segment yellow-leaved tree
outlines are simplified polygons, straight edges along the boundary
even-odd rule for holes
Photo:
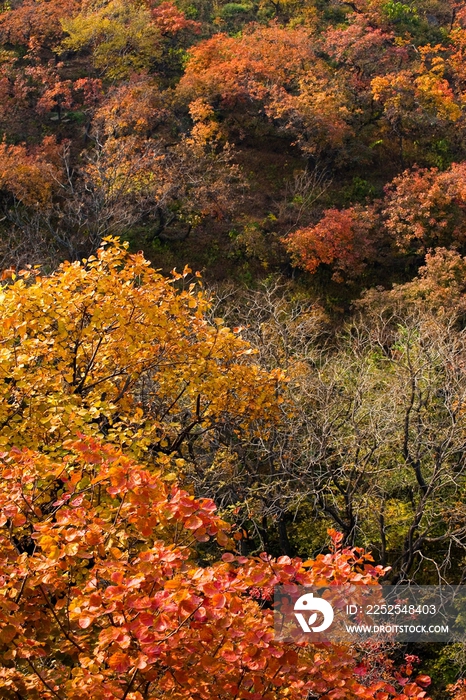
[[[85,48],[91,48],[95,66],[103,71],[111,79],[127,78],[131,73],[148,69],[154,60],[160,56],[160,33],[156,25],[152,22],[149,8],[140,2],[123,2],[119,0],[111,0],[107,2],[88,2],[83,4],[81,13],[70,19],[63,19],[62,26],[68,36],[63,43],[64,48],[76,51]]]
[[[128,255],[126,246],[108,238],[96,255],[83,262],[65,263],[52,275],[42,278],[35,269],[24,272],[2,289],[0,301],[0,445],[32,448],[55,452],[66,439],[79,433],[99,436],[130,450],[140,458],[158,453],[194,459],[199,446],[205,452],[208,442],[214,441],[216,446],[236,440],[241,433],[252,435],[272,423],[277,410],[276,391],[280,372],[265,373],[252,359],[250,346],[219,320],[208,321],[209,300],[197,284],[187,282],[188,271],[165,278],[151,267],[142,254]]]

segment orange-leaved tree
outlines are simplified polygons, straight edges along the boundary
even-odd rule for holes
[[[339,280],[360,276],[369,262],[375,262],[384,248],[415,256],[426,255],[429,251],[439,247],[456,249],[464,254],[466,239],[466,164],[463,160],[442,171],[436,168],[414,168],[403,172],[386,185],[384,199],[373,204],[355,205],[343,210],[327,209],[318,223],[301,228],[286,236],[283,241],[295,264],[313,274],[320,265],[329,265],[333,271],[333,278]]]
[[[11,7],[9,3],[4,3],[0,15],[0,42],[14,47],[26,47],[29,54],[42,51],[46,49],[51,52],[63,37],[63,32],[60,22],[62,18],[68,17],[77,11],[79,3],[74,0],[24,0]]]
[[[386,188],[387,198],[384,213],[387,228],[399,248],[405,251],[411,250],[424,252],[433,246],[443,245],[464,246],[466,231],[465,213],[466,207],[466,162],[453,163],[450,168],[442,172],[435,168],[406,171],[394,179]]]
[[[333,532],[333,551],[308,562],[266,556],[246,558],[227,551],[215,563],[203,565],[198,543],[214,539],[231,549],[226,524],[216,516],[214,504],[208,499],[198,500],[162,475],[160,470],[140,466],[118,450],[86,438],[65,443],[66,455],[54,460],[36,451],[13,449],[0,455],[0,564],[2,587],[0,601],[0,694],[6,700],[153,700],[160,698],[203,700],[270,700],[304,698],[308,693],[323,700],[402,700],[425,697],[428,677],[413,678],[411,664],[396,672],[386,659],[358,661],[357,651],[343,647],[282,644],[273,638],[273,612],[269,604],[272,586],[285,583],[291,591],[298,584],[376,583],[384,569],[374,566],[362,550],[342,549],[340,536]]]
[[[351,131],[347,123],[348,113],[345,94],[337,78],[322,59],[318,57],[312,34],[307,27],[281,28],[275,22],[267,26],[252,25],[240,37],[230,37],[224,34],[218,34],[190,49],[185,71],[178,87],[178,95],[193,100],[202,97],[225,113],[235,112],[235,120],[249,104],[255,105],[258,120],[265,116],[271,123],[276,123],[298,142],[305,153],[317,153],[330,145],[334,147],[339,146]]]
[[[0,144],[0,193],[13,196],[17,202],[33,208],[42,207],[47,208],[50,204],[54,191],[59,188],[62,177],[61,149],[53,136],[46,136],[40,145],[29,149],[24,144],[14,145],[8,145],[4,139]]]
[[[447,690],[454,700],[466,700],[466,679],[461,679],[455,683],[448,686]]]
[[[380,238],[377,233],[377,219],[374,211],[370,206],[365,208],[359,205],[344,210],[330,209],[326,210],[322,219],[316,224],[298,230],[288,235],[283,241],[295,264],[313,274],[320,265],[329,265],[333,271],[333,279],[341,282],[344,278],[359,276],[363,271],[367,262],[375,260],[377,245]]]

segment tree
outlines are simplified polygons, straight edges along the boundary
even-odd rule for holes
[[[67,35],[62,44],[64,49],[76,51],[86,48],[91,49],[95,66],[112,79],[119,79],[127,77],[133,73],[148,69],[160,54],[160,32],[151,19],[149,8],[142,3],[134,2],[121,2],[121,0],[111,0],[107,2],[95,5],[91,2],[83,4],[80,14],[70,19],[62,19],[62,26]]]
[[[385,294],[385,301],[399,304],[404,302],[408,305],[427,305],[431,313],[441,315],[446,314],[455,320],[459,320],[466,309],[466,258],[456,251],[443,248],[436,248],[435,250],[427,253],[424,266],[419,269],[418,274],[412,281],[401,285],[395,285],[393,289]]]
[[[374,100],[371,85],[372,80],[378,76],[383,77],[389,74],[398,72],[400,64],[409,65],[412,59],[412,49],[407,45],[396,41],[395,33],[388,28],[380,28],[372,17],[362,13],[355,13],[347,18],[347,23],[342,26],[330,26],[323,35],[321,41],[322,49],[336,67],[337,71],[344,86],[347,97],[348,119],[356,138],[348,139],[346,145],[346,155],[356,164],[363,162],[373,162],[377,154],[373,144],[379,142],[383,136],[383,114],[380,104]]]
[[[151,11],[152,17],[162,36],[173,36],[185,31],[199,32],[201,27],[201,23],[188,19],[185,15],[173,2],[165,1],[155,5],[155,7],[153,2]]]
[[[373,78],[372,83],[372,94],[375,101],[382,106],[384,119],[392,134],[398,142],[400,160],[403,166],[405,157],[405,142],[410,143],[428,134],[430,138],[443,136],[451,131],[451,125],[459,121],[461,116],[461,98],[454,90],[449,81],[445,56],[445,49],[441,46],[432,47],[428,45],[419,49],[421,60],[414,64],[411,69],[401,70]]]
[[[87,218],[96,222],[97,230],[94,235],[94,246],[99,243],[105,233],[120,234],[123,229],[119,219],[127,226],[142,221],[152,226],[152,238],[166,236],[171,224],[178,227],[175,238],[185,238],[205,217],[221,218],[234,208],[231,199],[240,175],[237,167],[233,165],[231,149],[223,140],[213,116],[212,109],[201,100],[195,101],[190,106],[192,128],[174,143],[172,138],[169,146],[164,143],[167,136],[163,128],[173,116],[159,92],[154,90],[149,81],[142,79],[116,91],[97,111],[92,133],[96,138],[96,148],[88,154],[88,164],[82,170],[84,191],[93,193],[94,197]],[[106,220],[111,227],[107,232],[102,226]],[[142,89],[146,99],[137,101]],[[144,138],[144,131],[148,131],[154,138]],[[163,126],[154,133],[156,126]]]
[[[22,266],[28,261],[42,263],[47,249],[47,263],[65,258],[78,259],[94,253],[107,235],[126,235],[137,225],[143,226],[149,241],[157,238],[183,240],[207,218],[218,220],[228,215],[235,206],[234,196],[241,181],[239,169],[232,162],[232,150],[223,139],[210,107],[201,100],[193,102],[190,109],[191,129],[173,140],[173,112],[152,79],[142,76],[118,87],[101,99],[101,81],[94,79],[59,82],[44,90],[36,108],[41,110],[55,110],[59,119],[69,103],[85,105],[88,112],[95,115],[86,128],[90,144],[79,155],[74,152],[74,142],[63,140],[59,147],[51,136],[45,139],[42,147],[4,146],[4,154],[0,153],[0,167],[4,166],[2,186],[5,196],[0,204],[4,217],[11,225],[9,240],[18,240],[18,246],[6,245],[2,251],[4,264]],[[32,177],[31,163],[48,162],[51,142],[55,143],[54,173],[49,163],[47,177],[36,182]],[[24,171],[32,178],[29,187],[47,191],[47,201],[37,206],[37,194],[26,197],[19,190],[25,179]],[[10,163],[12,154],[16,154],[14,163]]]
[[[0,14],[0,43],[15,46],[26,47],[29,54],[40,54],[44,52],[50,54],[56,48],[63,36],[63,31],[60,20],[70,16],[78,10],[79,5],[77,0],[24,0],[12,8],[11,7]]]
[[[426,677],[415,679],[394,670],[386,659],[372,668],[368,659],[360,666],[354,649],[284,645],[274,641],[269,597],[273,584],[340,583],[351,581],[374,584],[384,571],[360,551],[343,548],[336,532],[332,552],[307,562],[286,557],[275,560],[265,554],[257,558],[238,557],[230,552],[211,565],[199,565],[196,544],[214,538],[229,546],[226,525],[216,516],[212,500],[198,500],[161,476],[160,470],[142,468],[116,450],[85,439],[64,445],[66,453],[56,461],[29,450],[14,449],[1,455],[0,518],[1,563],[3,594],[0,603],[0,689],[5,700],[30,699],[148,700],[161,697],[202,699],[301,698],[305,692],[318,693],[322,700],[361,698],[365,700],[425,698]]]
[[[298,266],[313,274],[320,265],[329,265],[334,270],[332,279],[340,282],[346,279],[360,276],[368,262],[373,262],[376,257],[377,245],[380,240],[376,226],[377,220],[376,213],[369,207],[353,207],[340,211],[336,209],[327,209],[318,224],[297,230],[284,239],[284,243],[287,250],[291,255],[294,263]]]
[[[329,265],[333,271],[333,279],[341,280],[360,277],[368,263],[383,259],[380,254],[383,246],[388,252],[389,247],[418,258],[434,248],[449,246],[457,248],[460,252],[464,249],[466,232],[465,211],[466,200],[465,177],[465,162],[459,162],[444,171],[433,168],[416,168],[404,171],[384,187],[385,195],[384,199],[373,204],[357,205],[343,210],[327,209],[318,223],[298,229],[284,238],[283,242],[294,263],[313,275],[321,265]]]
[[[464,679],[462,679],[451,685],[446,688],[454,700],[463,700],[466,696],[466,683]]]
[[[337,281],[360,276],[366,266],[367,262],[373,261],[376,257],[377,245],[376,214],[370,207],[364,208],[360,206],[340,211],[336,209],[325,210],[323,217],[318,224],[297,230],[285,238],[284,242],[287,250],[291,255],[294,263],[312,274],[323,264],[331,266],[333,273],[333,279]]]
[[[190,100],[202,97],[226,114],[233,112],[241,119],[241,110],[252,104],[255,110],[256,120],[265,118],[280,125],[292,138],[297,139],[305,152],[315,154],[326,146],[338,146],[349,132],[346,117],[345,96],[336,79],[323,60],[316,55],[312,34],[309,29],[303,27],[283,28],[274,23],[267,26],[253,25],[239,37],[229,37],[224,34],[218,34],[190,49],[185,72],[179,84],[178,92],[182,98]]]
[[[235,441],[238,435],[266,427],[276,411],[276,392],[281,373],[266,374],[250,360],[251,349],[239,336],[218,322],[210,325],[204,317],[209,305],[207,297],[192,284],[180,289],[184,276],[176,273],[167,281],[150,266],[141,254],[128,256],[123,246],[108,240],[96,255],[84,263],[66,263],[51,277],[40,277],[37,271],[28,271],[4,291],[1,298],[3,359],[0,392],[4,399],[0,422],[1,444],[53,449],[63,440],[79,431],[89,434],[105,435],[107,440],[133,449],[140,458],[159,452],[195,460],[198,449],[201,457],[209,441]]]
[[[466,514],[461,495],[466,487],[464,354],[465,348],[463,283],[460,276],[465,264],[461,257],[438,255],[438,260],[431,259],[416,296],[415,283],[389,293],[373,289],[359,305],[359,313],[336,330],[321,306],[300,295],[269,284],[242,297],[229,292],[220,308],[230,323],[240,321],[247,325],[246,338],[258,349],[261,366],[270,370],[279,366],[287,371],[281,422],[245,445],[231,446],[227,461],[217,464],[215,473],[195,472],[198,493],[210,493],[225,513],[233,512],[250,535],[249,550],[266,548],[291,555],[324,545],[325,530],[330,524],[342,531],[346,542],[368,547],[383,564],[393,567],[388,577],[428,585],[447,580],[457,583],[465,578],[463,558],[466,547]],[[432,289],[432,312],[426,301],[425,290]],[[448,294],[448,279],[453,300],[450,307],[443,301]]]
[[[15,146],[9,145],[4,141],[0,144],[0,190],[13,196],[20,203],[33,208],[50,206],[54,190],[58,188],[63,176],[61,169],[60,149],[53,137],[45,137],[39,147],[29,149],[23,144]]]
[[[398,67],[400,60],[409,60],[409,52],[407,47],[397,45],[393,33],[374,26],[368,17],[362,14],[356,14],[346,26],[340,27],[329,27],[325,33],[323,40],[324,47],[332,59],[338,62],[339,66],[347,71],[356,84],[355,88],[358,92],[369,83],[371,77],[382,74],[383,75]]]
[[[464,215],[466,202],[465,175],[466,164],[462,162],[454,164],[444,172],[440,172],[436,169],[417,169],[406,171],[392,181],[386,188],[387,197],[383,212],[388,230],[399,248],[405,251],[418,251],[425,252],[433,246],[446,245],[463,246],[466,232]]]
[[[83,2],[80,12],[71,18],[64,18],[61,23],[67,36],[62,43],[62,48],[74,51],[91,49],[95,67],[100,70],[109,78],[116,80],[127,78],[133,74],[153,70],[162,55],[164,40],[186,31],[198,31],[199,24],[188,19],[172,2],[164,2],[154,7],[152,3],[133,1],[109,0],[103,3]]]

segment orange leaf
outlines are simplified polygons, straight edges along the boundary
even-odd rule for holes
[[[122,652],[118,651],[111,656],[108,661],[108,666],[118,673],[126,673],[130,667],[130,661],[128,656]]]

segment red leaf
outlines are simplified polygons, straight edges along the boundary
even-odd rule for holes
[[[427,688],[431,683],[431,678],[427,675],[419,675],[415,680],[418,685],[424,688]]]
[[[197,530],[198,528],[202,527],[203,523],[203,522],[198,516],[194,515],[192,515],[186,520],[184,524],[185,528],[193,530]]]
[[[84,615],[79,618],[79,619],[78,623],[81,628],[84,629],[88,628],[92,623],[93,619],[89,616],[88,615]]]

